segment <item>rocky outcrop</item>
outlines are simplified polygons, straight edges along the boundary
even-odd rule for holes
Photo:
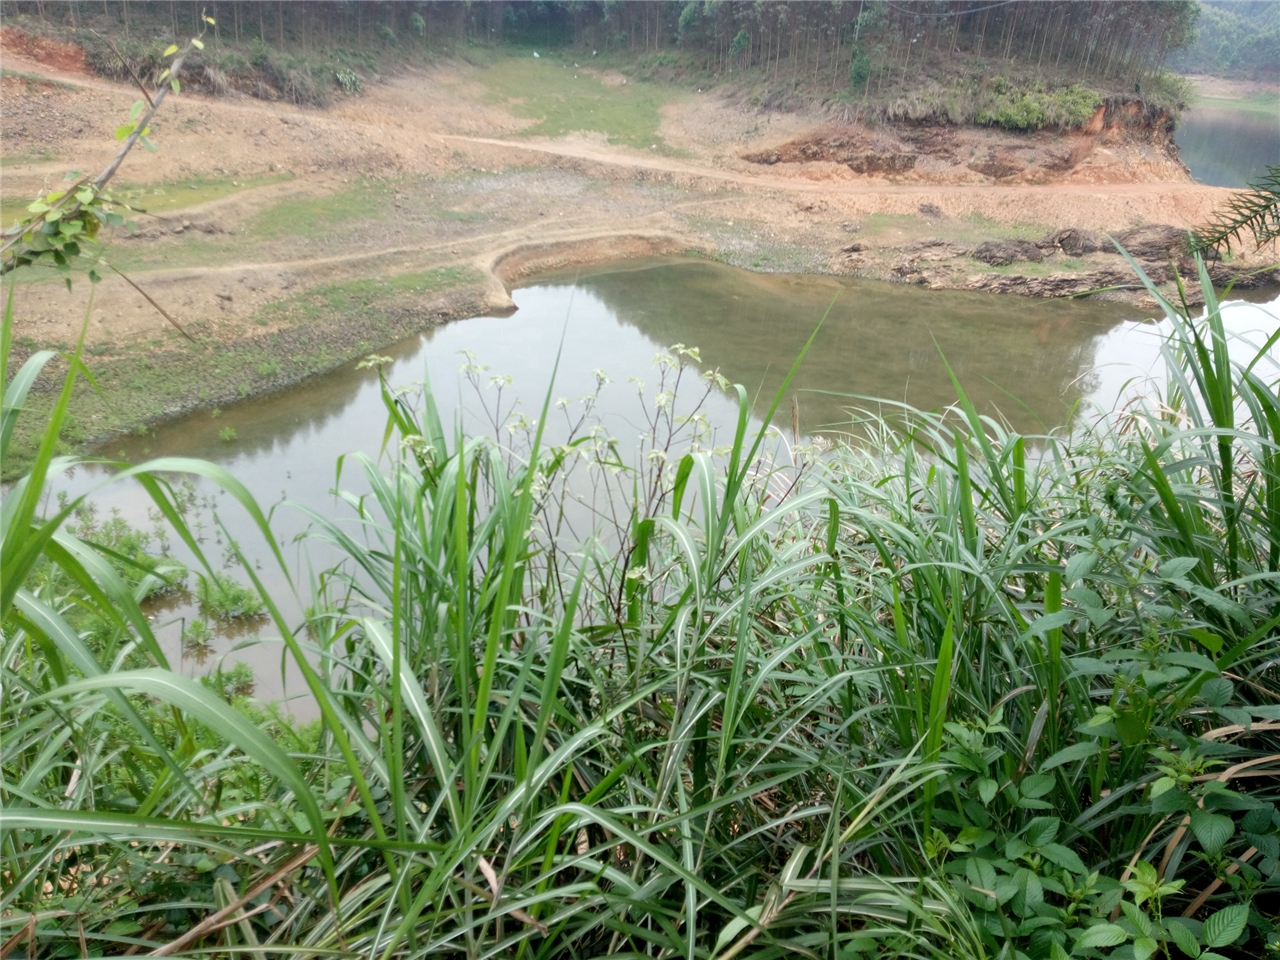
[[[1115,248],[1106,235],[1098,232],[1076,228],[1065,228],[1057,231],[1037,243],[1042,249],[1055,250],[1059,249],[1066,255],[1075,257],[1100,252],[1115,253]]]
[[[744,154],[742,158],[750,162],[768,165],[790,163],[822,161],[840,163],[859,174],[901,174],[914,169],[917,158],[915,154],[904,152],[884,152],[871,149],[861,138],[836,134],[824,137],[820,136],[793,141],[770,150]]]
[[[1185,260],[1191,254],[1187,229],[1161,224],[1152,224],[1134,228],[1113,235],[1116,242],[1135,259],[1145,261]],[[1036,242],[1041,249],[1053,252],[1060,250],[1069,256],[1081,256],[1093,253],[1120,254],[1110,236],[1102,233],[1076,228],[1063,228]]]
[[[1135,278],[1127,268],[1116,267],[1099,269],[1082,273],[1072,272],[1058,272],[1043,276],[1030,276],[995,274],[972,275],[961,285],[962,289],[999,293],[1010,293],[1025,296],[1043,298],[1077,295],[1104,288],[1134,284]]]
[[[1018,261],[1041,262],[1044,258],[1044,254],[1035,242],[1023,240],[993,240],[980,243],[971,253],[972,258],[994,266],[1008,265]]]
[[[1159,224],[1142,226],[1117,234],[1114,239],[1132,256],[1141,260],[1161,260],[1172,256],[1178,258],[1188,255],[1190,251],[1187,230],[1180,228]]]

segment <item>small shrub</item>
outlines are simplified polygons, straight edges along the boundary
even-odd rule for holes
[[[237,433],[235,429],[227,426],[219,431],[219,437],[222,442],[231,442],[237,439]]]
[[[279,372],[280,368],[279,362],[271,361],[258,364],[257,371],[260,376],[267,377],[273,376]]]
[[[871,71],[871,66],[869,58],[860,46],[856,46],[852,53],[849,66],[849,75],[851,86],[861,86],[868,81]]]
[[[352,95],[360,93],[362,88],[360,77],[353,70],[344,67],[335,71],[335,79],[340,88],[347,94]]]
[[[202,651],[211,645],[215,635],[205,621],[197,620],[185,626],[182,632],[182,644],[185,652]]]
[[[196,594],[201,607],[208,613],[221,620],[253,618],[262,615],[265,604],[255,591],[237,582],[227,575],[215,573],[210,576],[199,573]]]
[[[223,70],[216,66],[206,63],[203,68],[203,79],[206,86],[217,96],[225,96],[230,92],[231,86],[228,76]]]
[[[1103,100],[1096,91],[1075,84],[1050,92],[1038,89],[1012,91],[1003,77],[992,77],[991,86],[997,95],[976,113],[975,122],[1015,130],[1034,130],[1052,126],[1062,129],[1081,126],[1086,123]]]
[[[229,701],[242,700],[252,696],[256,685],[256,678],[252,667],[242,662],[237,662],[228,672],[219,668],[209,682],[219,695]]]

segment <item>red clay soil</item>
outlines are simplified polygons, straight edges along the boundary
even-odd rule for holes
[[[13,27],[2,27],[0,31],[0,44],[8,55],[20,57],[63,72],[86,76],[94,76],[86,62],[83,49],[76,45],[44,37],[33,37]]]

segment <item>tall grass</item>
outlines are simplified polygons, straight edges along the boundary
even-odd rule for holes
[[[1193,321],[1179,308],[1168,396],[1062,435],[1024,438],[976,412],[958,382],[955,408],[864,422],[874,438],[800,471],[751,431],[746,392],[728,449],[688,453],[646,473],[598,458],[631,494],[610,539],[562,537],[563,482],[578,447],[543,442],[547,410],[522,450],[444,428],[427,391],[418,407],[387,388],[387,456],[349,460],[371,493],[346,496],[346,516],[312,514],[314,535],[339,548],[343,562],[304,583],[307,616],[291,624],[259,583],[263,603],[320,712],[314,729],[269,723],[169,670],[116,558],[65,533],[66,512],[38,516],[58,424],[30,476],[4,499],[3,711],[0,717],[0,944],[54,957],[151,951],[164,955],[424,957],[1037,957],[1259,956],[1267,949],[1280,856],[1276,567],[1280,554],[1280,398],[1261,367],[1230,363],[1219,308],[1204,277],[1207,318]],[[162,476],[185,469],[224,483],[271,533],[235,480],[205,464],[163,461],[130,469],[194,549]],[[6,384],[3,438],[43,364],[38,355]],[[77,634],[62,613],[72,605],[116,612],[110,628]],[[28,587],[43,564],[59,564],[74,584],[55,597]]]

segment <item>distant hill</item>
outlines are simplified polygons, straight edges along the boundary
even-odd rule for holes
[[[1171,68],[1185,74],[1207,74],[1232,78],[1262,80],[1280,80],[1280,3],[1273,0],[1206,0],[1200,4],[1200,14],[1196,27],[1196,39],[1191,45],[1174,50],[1166,61]]]

